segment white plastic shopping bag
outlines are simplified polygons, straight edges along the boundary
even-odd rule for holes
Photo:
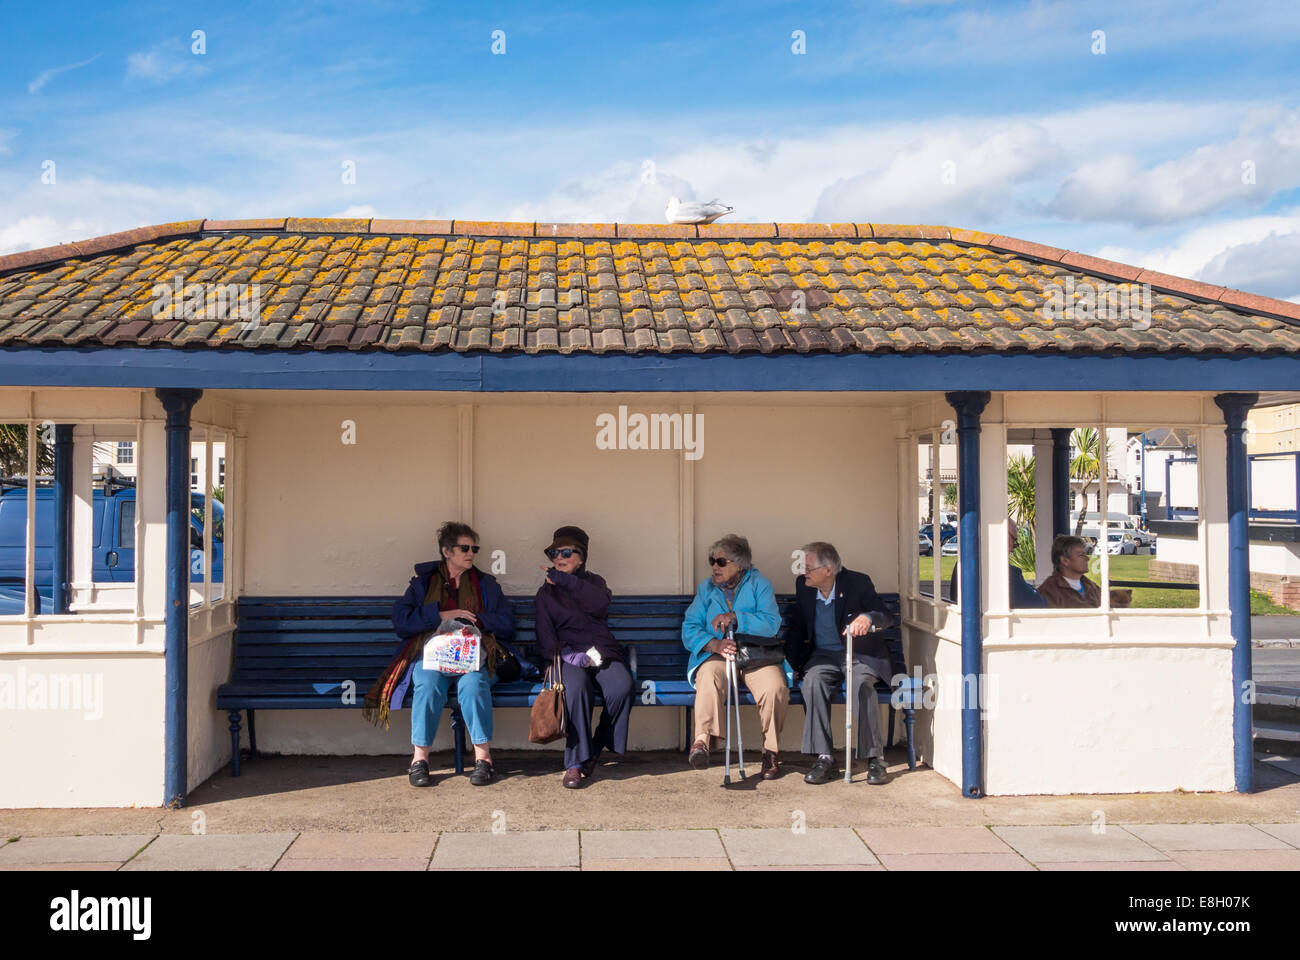
[[[475,626],[460,622],[444,620],[437,631],[425,643],[423,658],[424,669],[456,675],[479,671],[481,664],[481,633]]]

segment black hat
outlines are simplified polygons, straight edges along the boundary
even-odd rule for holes
[[[554,531],[553,540],[550,546],[545,548],[545,552],[565,546],[576,547],[581,550],[584,560],[588,557],[589,538],[586,532],[580,527],[570,525],[560,527]]]

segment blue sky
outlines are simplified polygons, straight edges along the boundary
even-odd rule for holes
[[[660,221],[668,195],[735,203],[735,220],[935,222],[1000,232],[1300,301],[1300,3],[1048,2],[697,3],[611,4],[242,3],[24,4],[2,0],[5,33],[0,60],[0,254],[180,218],[281,216]],[[491,52],[496,30],[505,31],[505,54]],[[193,52],[195,30],[203,31],[204,52]]]

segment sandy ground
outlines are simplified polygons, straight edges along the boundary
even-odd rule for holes
[[[406,757],[337,757],[263,756],[246,762],[238,779],[221,770],[191,794],[187,808],[172,811],[153,808],[0,810],[0,836],[64,836],[78,834],[191,833],[196,811],[202,811],[207,833],[251,833],[285,831],[360,832],[489,831],[503,816],[510,830],[633,829],[788,827],[801,814],[809,827],[1090,824],[1102,813],[1110,823],[1300,822],[1300,776],[1267,763],[1256,763],[1256,791],[1250,795],[1181,793],[965,798],[953,784],[923,765],[909,773],[901,751],[888,755],[891,780],[883,786],[866,785],[864,767],[857,770],[853,784],[805,785],[806,758],[792,756],[781,779],[765,782],[757,779],[758,756],[754,753],[747,781],[723,788],[721,763],[694,772],[676,752],[638,753],[625,761],[604,763],[584,790],[563,790],[557,758],[505,751],[495,755],[500,776],[493,785],[477,789],[452,771],[450,754],[434,754],[434,786],[417,790],[406,782]]]

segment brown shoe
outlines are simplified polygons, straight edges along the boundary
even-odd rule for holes
[[[693,745],[688,758],[690,765],[696,769],[707,769],[709,762],[709,751],[708,744],[703,740],[698,740]]]
[[[563,785],[565,788],[576,789],[582,787],[582,780],[581,767],[572,767],[566,769],[563,779]]]
[[[780,766],[776,753],[771,751],[764,751],[762,758],[761,777],[766,780],[771,780],[776,779],[779,775]]]

